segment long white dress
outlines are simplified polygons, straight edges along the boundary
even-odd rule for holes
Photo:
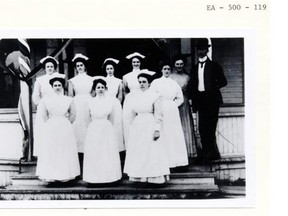
[[[40,111],[45,122],[42,129],[43,131],[41,139],[41,151],[39,152],[36,170],[36,174],[41,180],[50,181],[58,180],[59,181],[65,181],[73,179],[80,174],[80,169],[78,157],[76,141],[74,136],[71,122],[75,117],[75,109],[73,106],[72,98],[62,95],[56,95],[44,99],[41,102],[42,106]]]
[[[93,82],[93,78],[85,73],[81,74],[79,74],[73,78],[69,80],[73,85],[73,89],[75,93],[75,95],[73,99],[75,106],[77,115],[75,120],[73,123],[73,129],[77,144],[78,150],[78,152],[83,153],[84,151],[84,146],[89,120],[87,111],[86,107],[86,103],[91,97],[90,93],[92,88]]]
[[[35,119],[34,132],[34,142],[33,155],[37,157],[41,148],[40,144],[41,144],[39,141],[42,136],[42,127],[44,123],[41,113],[38,111],[42,109],[39,107],[41,103],[40,103],[42,99],[51,96],[55,94],[49,82],[49,81],[52,77],[53,76],[59,73],[53,73],[52,75],[46,74],[40,77],[36,78],[32,95],[32,99],[37,108]]]
[[[162,117],[161,110],[161,103],[159,100],[159,95],[153,92],[148,89],[144,92],[139,92],[137,95],[137,99],[131,108],[129,115],[129,120],[131,124],[128,141],[128,145],[129,147],[126,152],[126,156],[124,168],[124,172],[128,174],[130,180],[135,181],[155,183],[163,183],[169,179],[170,170],[169,169],[169,162],[165,138],[162,133],[161,122]],[[153,137],[155,130],[160,130],[160,137],[158,140],[154,141]]]
[[[87,108],[89,109],[91,118],[92,120],[88,127],[84,151],[83,178],[84,181],[91,183],[106,183],[113,182],[118,180],[122,178],[120,159],[118,147],[114,129],[112,123],[116,122],[115,121],[115,110],[117,110],[117,99],[112,97],[106,96],[101,97],[97,96],[87,101]]]
[[[163,131],[167,140],[167,146],[169,155],[170,167],[184,166],[188,164],[188,157],[184,134],[180,118],[179,111],[178,107],[183,103],[183,94],[181,89],[177,82],[168,77],[168,78],[162,76],[162,77],[153,81],[151,85],[151,89],[155,91],[161,95],[162,102],[163,118]]]
[[[127,144],[129,133],[130,124],[128,118],[128,113],[130,113],[131,109],[131,108],[137,99],[137,98],[136,94],[140,92],[140,88],[137,76],[140,74],[140,70],[141,69],[137,70],[134,69],[133,71],[123,76],[123,91],[125,96],[123,106],[123,123],[124,135],[125,147],[127,150]]]
[[[113,76],[107,76],[106,78],[107,86],[108,90],[107,90],[105,95],[108,96],[110,96],[118,99],[120,101],[116,102],[115,100],[115,103],[119,103],[119,105],[117,105],[118,109],[118,110],[115,111],[115,118],[117,118],[119,119],[115,122],[119,122],[117,124],[113,124],[119,149],[120,152],[125,150],[123,132],[123,128],[122,111],[121,102],[123,98],[122,97],[122,90],[123,86],[122,84],[122,80],[117,78]]]

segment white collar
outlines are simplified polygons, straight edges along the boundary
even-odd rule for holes
[[[199,62],[205,62],[206,61],[208,57],[206,56],[202,58],[199,58]]]
[[[96,99],[100,99],[105,98],[105,95],[96,95],[95,97]]]
[[[162,78],[166,80],[171,79],[169,75],[169,77],[164,77],[166,76],[162,75]]]
[[[137,72],[138,73],[142,70],[139,68],[135,69],[133,69],[132,72]]]
[[[81,73],[78,73],[78,76],[84,76],[88,74],[85,72]]]

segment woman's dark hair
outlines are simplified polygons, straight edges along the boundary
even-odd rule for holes
[[[114,67],[114,71],[115,69],[117,66],[117,65],[114,61],[110,60],[107,60],[103,65],[102,67],[106,70],[106,66],[108,65],[112,65]]]
[[[173,61],[172,62],[174,67],[176,61],[181,60],[183,61],[184,65],[187,63],[187,60],[185,56],[180,54],[181,55],[177,55],[173,57]]]
[[[109,60],[105,62],[102,67],[103,69],[104,74],[106,77],[106,69],[107,65],[112,65],[114,69],[114,75],[116,71],[117,73],[117,69],[118,65],[113,61]]]
[[[77,58],[73,61],[73,65],[75,69],[76,67],[76,63],[78,62],[82,62],[84,65],[86,69],[87,67],[87,60],[86,60],[82,58]]]
[[[162,59],[159,63],[159,68],[160,72],[163,68],[163,67],[167,65],[170,66],[171,70],[172,68],[171,61],[170,61],[167,59],[163,60]]]
[[[42,64],[43,69],[45,69],[46,63],[50,62],[53,63],[55,71],[57,68],[57,63],[54,59],[50,58],[49,58],[45,60]]]
[[[149,84],[151,84],[152,80],[153,82],[153,77],[151,75],[144,73],[140,73],[137,77],[138,80],[141,76],[142,77],[147,79]]]
[[[50,78],[49,82],[52,87],[53,87],[54,82],[59,81],[61,83],[63,88],[65,87],[65,79],[64,78],[56,77],[51,79]]]
[[[107,85],[106,81],[100,78],[93,81],[92,91],[96,89],[97,84],[100,83],[103,85],[104,85],[104,86],[107,90]]]

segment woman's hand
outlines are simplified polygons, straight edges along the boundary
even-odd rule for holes
[[[158,140],[158,139],[160,136],[160,131],[156,130],[154,132],[153,139],[154,141]]]

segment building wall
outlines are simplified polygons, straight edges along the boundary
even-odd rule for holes
[[[18,116],[18,114],[14,111],[15,112],[6,113],[10,111],[6,110],[8,111],[1,114],[0,115],[0,159],[14,159],[19,160],[22,156],[22,140],[23,134],[22,129],[19,123]]]

